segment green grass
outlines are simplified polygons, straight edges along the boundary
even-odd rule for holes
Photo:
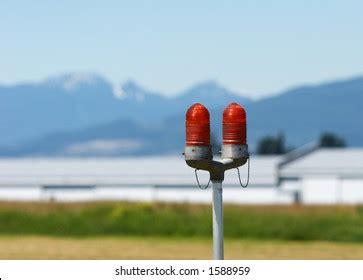
[[[41,235],[65,237],[129,236],[182,237],[210,238],[212,233],[211,205],[171,204],[125,203],[109,202],[65,204],[59,203],[13,203],[1,202],[0,207],[0,235]],[[308,241],[322,241],[359,242],[363,241],[363,207],[359,206],[244,206],[226,205],[224,209],[225,237],[233,239],[241,239]]]

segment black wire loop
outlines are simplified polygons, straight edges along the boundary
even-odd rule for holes
[[[205,186],[201,186],[199,181],[197,171],[200,169],[195,169],[195,174],[198,186],[201,190],[205,190],[209,187],[210,183],[210,178],[207,185]]]
[[[250,159],[249,157],[247,158],[248,162],[248,167],[247,180],[245,186],[243,183],[242,185],[240,174],[239,168],[237,167],[239,182],[241,186],[241,187],[246,188],[248,186],[250,177]]]

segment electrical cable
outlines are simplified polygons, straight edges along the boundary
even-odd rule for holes
[[[201,190],[205,190],[209,187],[211,179],[210,181],[210,178],[207,185],[203,187],[204,186],[201,186],[199,181],[197,171],[200,169],[195,169],[195,174],[198,186]]]
[[[238,172],[238,174],[239,182],[242,188],[246,188],[248,186],[250,177],[250,157],[247,158],[248,162],[248,167],[247,180],[245,185],[243,185],[241,181],[240,172],[238,167],[236,168]]]

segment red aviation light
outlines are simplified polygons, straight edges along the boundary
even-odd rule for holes
[[[210,146],[210,116],[207,108],[203,106],[203,105],[199,103],[195,103],[190,107],[186,113],[186,146]]]
[[[242,107],[237,103],[230,103],[225,109],[223,113],[223,144],[230,144],[243,145],[247,143],[246,122],[246,113],[243,107]]]

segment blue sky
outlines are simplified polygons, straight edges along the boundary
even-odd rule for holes
[[[363,74],[363,1],[290,1],[286,0],[264,1],[188,1],[135,0],[131,1],[54,1],[48,0],[30,1],[0,0],[0,83],[10,84],[22,81],[40,80],[50,76],[71,72],[98,72],[117,85],[131,78],[147,88],[170,94],[174,94],[199,81],[214,79],[231,89],[252,97],[259,97],[301,84],[323,82],[339,78],[347,78]]]

